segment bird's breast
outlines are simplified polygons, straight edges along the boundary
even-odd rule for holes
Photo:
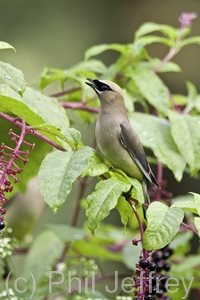
[[[121,130],[120,123],[123,121],[119,118],[114,118],[108,115],[99,115],[96,125],[95,133],[98,146],[101,152],[108,161],[115,167],[120,169],[132,177],[136,178],[140,181],[142,181],[143,176],[141,172],[136,164],[127,151],[123,146],[120,141],[119,137]]]

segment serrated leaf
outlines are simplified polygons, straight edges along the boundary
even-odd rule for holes
[[[39,186],[41,194],[54,213],[56,213],[60,207],[65,201],[72,188],[72,184],[83,171],[87,167],[89,157],[93,154],[93,150],[89,147],[83,147],[73,152],[67,152],[55,151],[48,155],[43,161],[40,168],[38,175]]]
[[[16,50],[13,46],[8,43],[1,41],[0,42],[0,47],[1,51],[3,49],[13,49],[16,53]]]
[[[171,132],[174,140],[178,148],[186,163],[189,165],[192,176],[193,175],[200,169],[200,145],[199,141],[200,135],[200,117],[196,116],[187,115],[179,114],[173,111],[169,111],[168,114],[170,120],[171,126]]]
[[[124,197],[120,196],[118,199],[117,206],[116,204],[116,209],[117,209],[120,215],[122,224],[126,227],[128,223],[130,217],[132,213],[132,210],[129,204],[125,199]]]
[[[184,215],[182,210],[176,207],[172,207],[168,208],[168,207],[160,202],[152,202],[149,206],[146,213],[147,221],[147,227],[144,234],[143,239],[143,247],[147,250],[153,250],[160,249],[170,243],[178,231],[181,223],[183,219]]]
[[[109,170],[108,165],[104,163],[104,161],[100,155],[96,152],[94,152],[94,154],[89,158],[88,165],[84,171],[81,175],[81,177],[89,176],[94,177],[98,176],[103,174]]]
[[[52,270],[52,267],[62,252],[64,247],[64,244],[59,237],[49,230],[46,230],[39,234],[35,239],[26,257],[26,259],[24,267],[24,273],[25,279],[28,273],[30,277],[30,271],[34,275],[34,279],[36,284],[37,284],[41,283],[48,271]],[[56,252],[55,249],[55,245],[56,247]]]
[[[198,213],[199,216],[200,214],[200,195],[196,193],[192,193],[190,194],[194,195],[194,199]]]
[[[200,217],[195,217],[194,219],[194,223],[196,228],[198,232],[199,238],[200,236]]]
[[[26,88],[27,83],[25,81],[23,72],[20,70],[7,63],[0,61],[0,77],[4,83],[5,82],[7,84],[14,90],[22,96]]]
[[[130,189],[130,185],[126,184],[123,182],[111,177],[109,179],[101,181],[96,185],[95,190],[92,194],[87,197],[88,207],[87,212],[86,210],[86,215],[88,219],[87,225],[90,230],[94,234],[95,229],[96,229],[101,221],[109,215],[111,209],[112,209],[117,205],[118,199],[122,193],[122,192],[126,192]]]
[[[171,199],[172,203],[173,203],[171,207],[178,207],[186,211],[188,211],[192,212],[196,214],[198,214],[198,212],[196,204],[193,196],[189,195],[185,196],[181,196]],[[199,207],[200,209],[200,204]]]
[[[172,138],[170,130],[170,123],[166,119],[160,118],[146,114],[139,113],[136,113],[129,115],[129,118],[134,130],[135,130],[139,137],[142,143],[146,147],[151,148],[155,156],[160,159],[162,163],[166,165],[168,168],[172,170],[177,180],[180,181],[182,177],[183,172],[185,168],[185,161],[179,153],[178,149]]]
[[[73,242],[76,240],[80,240],[86,237],[87,235],[86,231],[85,230],[81,228],[77,228],[67,225],[48,224],[47,227],[57,236],[61,239],[64,243]]]
[[[134,81],[137,87],[144,98],[153,106],[159,111],[163,113],[164,115],[167,112],[169,104],[169,95],[167,87],[166,87],[162,81],[151,69],[143,68],[138,68],[131,71],[130,75],[131,77]]]

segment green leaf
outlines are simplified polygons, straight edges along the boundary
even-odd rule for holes
[[[101,54],[101,53],[106,51],[109,50],[114,50],[122,53],[126,50],[127,46],[128,45],[112,44],[100,44],[102,45],[97,45],[93,46],[86,51],[85,54],[85,58],[86,60],[90,58],[91,56],[95,56]]]
[[[135,34],[135,38],[136,40],[140,37],[147,34],[155,31],[159,31],[168,36],[173,40],[177,38],[178,34],[176,29],[175,29],[171,26],[162,24],[158,24],[151,22],[147,22],[145,23],[139,27]]]
[[[94,177],[99,176],[107,172],[108,172],[109,168],[107,164],[104,163],[104,161],[99,153],[95,152],[94,152],[92,156],[89,158],[88,165],[84,171],[81,175],[81,177],[89,176]]]
[[[176,144],[178,148],[186,163],[189,165],[192,176],[193,175],[200,169],[200,146],[199,142],[200,134],[200,117],[196,116],[187,115],[179,114],[173,111],[169,111],[168,114],[171,125],[171,133]]]
[[[3,49],[13,49],[16,53],[16,50],[13,46],[8,43],[0,41],[0,47],[1,51]]]
[[[167,87],[166,87],[162,81],[152,70],[145,68],[138,68],[133,70],[132,70],[130,74],[131,77],[134,81],[137,87],[144,98],[153,106],[159,111],[166,115],[166,113],[168,109],[169,103],[169,95]]]
[[[77,250],[79,254],[83,256],[90,257],[95,257],[99,259],[106,260],[121,261],[122,259],[122,257],[121,253],[115,253],[108,250],[92,240],[88,241],[84,240],[74,241],[73,249],[74,247],[77,253]]]
[[[83,147],[73,152],[67,152],[55,151],[48,155],[43,161],[40,168],[38,175],[39,187],[42,195],[44,199],[51,208],[54,213],[56,213],[60,207],[65,201],[72,188],[72,184],[77,178],[84,170],[87,166],[89,157],[93,154],[93,150],[89,147]]]
[[[118,199],[121,196],[122,192],[126,192],[130,189],[130,185],[126,184],[123,182],[111,177],[111,178],[99,182],[96,186],[95,190],[92,194],[87,197],[88,207],[87,212],[86,210],[86,215],[88,219],[87,225],[90,230],[94,234],[95,229],[96,229],[101,221],[109,215],[111,209],[112,209],[117,205]]]
[[[61,239],[64,243],[73,242],[76,240],[81,240],[87,236],[87,234],[85,230],[81,228],[77,228],[67,225],[48,224],[47,226],[55,235]]]
[[[0,96],[0,111],[5,110],[19,117],[24,118],[27,123],[32,126],[41,124],[46,122],[40,117],[40,116],[35,113],[26,105],[20,101],[19,100],[8,97],[1,95]]]
[[[22,96],[26,88],[26,84],[27,85],[25,81],[24,76],[21,70],[18,69],[7,63],[0,61],[0,77],[4,83],[5,82],[7,84],[14,90]]]
[[[188,211],[192,212],[196,214],[198,214],[197,206],[195,202],[194,197],[190,195],[185,195],[187,196],[181,196],[171,199],[172,203],[173,203],[171,207],[178,207],[184,210],[184,211]],[[200,213],[200,210],[199,211]]]
[[[182,72],[182,71],[178,64],[177,64],[173,62],[170,61],[168,62],[161,67],[158,71],[158,73],[171,72],[180,72],[178,73]],[[160,59],[156,58],[152,59],[151,58],[150,62],[152,66],[153,70],[155,67],[155,69],[160,65],[161,61]]]
[[[194,219],[194,223],[196,228],[198,232],[199,238],[200,236],[200,217],[195,217]]]
[[[129,115],[129,118],[134,130],[135,130],[144,146],[152,149],[156,157],[160,159],[162,163],[166,165],[168,168],[172,170],[177,180],[180,181],[182,177],[183,172],[185,168],[185,161],[179,153],[178,149],[172,138],[170,130],[170,123],[166,119],[160,118],[146,114],[139,113],[136,113]]]
[[[173,43],[172,41],[168,39],[163,37],[155,36],[149,35],[151,36],[146,36],[138,38],[135,42],[134,44],[136,48],[140,47],[141,49],[145,47],[147,45],[154,43],[161,43],[170,47],[173,47]]]
[[[26,257],[26,259],[24,267],[24,273],[25,279],[28,273],[30,277],[30,271],[34,276],[34,278],[36,285],[41,283],[44,278],[44,277],[48,275],[48,271],[52,270],[53,265],[60,256],[63,250],[64,246],[64,244],[58,236],[49,230],[46,230],[39,234],[35,239]],[[56,246],[56,250],[55,252],[55,248]]]
[[[182,210],[176,207],[171,207],[169,208],[165,205],[160,202],[152,202],[146,212],[147,222],[147,228],[145,231],[143,238],[143,247],[147,250],[153,250],[160,249],[170,243],[178,231],[181,223],[183,219],[184,215]]]
[[[131,214],[132,214],[132,210],[129,204],[125,199],[124,197],[120,196],[118,199],[117,206],[116,204],[116,209],[117,209],[120,215],[122,224],[126,227],[130,218]]]
[[[195,196],[194,197],[194,198],[196,206],[198,213],[199,216],[200,214],[200,195],[196,193],[190,193]]]
[[[46,96],[40,92],[28,87],[25,92],[21,101],[25,104],[33,111],[43,118],[46,121],[44,122],[53,125],[61,129],[64,128],[64,129],[69,127],[69,120],[66,114],[66,112],[64,108],[59,104],[56,98]]]
[[[77,149],[80,142],[80,139],[79,141],[74,138],[74,131],[77,131],[73,128],[68,128],[66,132],[65,130],[65,134],[61,133],[59,129],[54,126],[47,124],[40,124],[42,125],[38,125],[34,126],[34,130],[35,129],[39,132],[40,132],[45,136],[47,137],[52,141],[63,147],[67,150],[70,151],[72,147],[76,149]],[[68,146],[70,145],[71,147]]]
[[[180,42],[180,45],[181,47],[192,44],[200,44],[200,37],[198,36],[196,37],[192,37],[185,39]]]

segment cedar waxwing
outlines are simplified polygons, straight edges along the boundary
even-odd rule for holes
[[[160,188],[158,183],[154,176],[148,163],[146,157],[143,147],[136,133],[133,129],[128,119],[127,112],[125,107],[123,93],[120,87],[116,84],[107,80],[100,80],[87,78],[91,83],[86,82],[86,84],[93,88],[97,95],[100,101],[100,110],[96,124],[95,134],[97,143],[100,150],[107,160],[115,167],[120,169],[128,175],[136,179],[141,182],[143,190],[145,201],[150,204],[150,201],[147,188],[148,181],[155,188]]]

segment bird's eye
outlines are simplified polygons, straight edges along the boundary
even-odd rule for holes
[[[101,91],[104,91],[108,90],[108,86],[106,85],[102,85],[100,88]]]
[[[105,84],[106,83],[99,82],[98,88],[100,89],[98,90],[103,92],[104,91],[112,91],[112,90],[109,85]]]

